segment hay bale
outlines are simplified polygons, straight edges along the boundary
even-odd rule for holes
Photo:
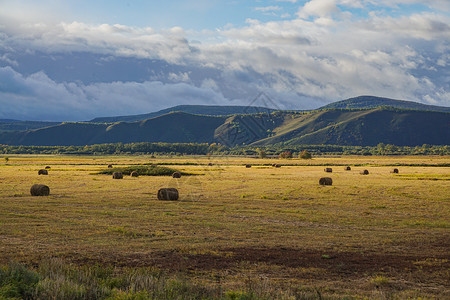
[[[181,178],[181,173],[179,172],[174,172],[172,175],[173,178]]]
[[[246,167],[247,168],[251,168],[252,166],[250,164],[246,164],[245,168]]]
[[[110,164],[109,163],[108,168],[113,168],[113,166],[114,165]]]
[[[44,169],[42,169],[38,171],[38,175],[48,175],[48,171]]]
[[[369,171],[368,170],[364,170],[359,173],[362,175],[368,175],[369,173]]]
[[[400,171],[396,168],[392,169],[390,173],[394,173],[398,174],[399,172]]]
[[[130,175],[132,177],[139,177],[139,175],[137,171],[132,171]]]
[[[325,168],[324,170],[325,172],[332,173],[332,168]]]
[[[30,192],[32,196],[47,196],[50,194],[50,190],[48,186],[40,184],[35,184],[31,187]]]
[[[177,189],[175,188],[162,188],[158,190],[158,195],[157,193],[158,200],[178,200],[179,198],[179,194]]]
[[[322,185],[332,185],[332,178],[328,177],[322,177],[321,179],[320,177],[319,184]]]
[[[111,178],[116,179],[123,179],[123,174],[120,172],[114,172],[113,175],[113,177]]]
[[[276,169],[277,168],[281,168],[281,165],[279,164],[275,164]]]
[[[46,166],[45,169],[51,169],[51,167],[50,166]]]
[[[349,171],[352,169],[350,168],[352,167],[348,166],[344,168],[344,170]]]

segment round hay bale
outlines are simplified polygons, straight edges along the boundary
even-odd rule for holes
[[[44,169],[42,169],[38,171],[38,175],[48,175],[48,171]]]
[[[116,179],[123,179],[123,174],[120,172],[114,172],[113,175],[113,177],[111,178]]]
[[[324,170],[325,172],[332,173],[332,168],[325,168]]]
[[[392,169],[390,173],[394,173],[398,174],[399,172],[400,171],[396,168]]]
[[[319,184],[322,185],[332,185],[332,178],[328,177],[322,177],[321,179],[320,177]]]
[[[245,168],[246,167],[247,168],[251,168],[252,166],[250,164],[246,164]]]
[[[45,169],[51,169],[51,167],[50,166],[46,166]]]
[[[275,164],[276,169],[277,168],[281,168],[281,165],[279,164]]]
[[[177,189],[175,188],[162,188],[158,190],[158,195],[157,193],[158,200],[178,200],[179,198],[179,194]]]
[[[113,166],[114,165],[110,164],[109,163],[108,168],[113,168]]]
[[[348,166],[344,168],[344,170],[349,171],[352,169],[350,168],[352,167]]]
[[[368,170],[364,170],[359,173],[362,175],[368,175],[369,173],[369,171]]]
[[[181,178],[181,173],[179,172],[174,172],[172,175],[173,178]]]
[[[31,187],[30,192],[32,196],[47,196],[50,194],[50,190],[48,186],[40,184],[35,184]]]
[[[139,177],[139,175],[137,171],[132,171],[130,174],[131,177]]]

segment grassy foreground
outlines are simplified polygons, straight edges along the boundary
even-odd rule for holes
[[[11,156],[0,162],[0,273],[0,298],[17,296],[41,299],[51,298],[70,299],[167,299],[180,298],[265,299],[328,298],[450,298],[450,202],[450,157],[325,157],[308,160],[285,160],[226,157],[203,157],[151,158],[147,156],[72,157],[64,156]],[[163,176],[126,177],[121,180],[113,180],[110,175],[97,174],[110,164],[117,168],[151,163],[163,165],[197,176],[183,176],[179,179]],[[157,201],[156,192],[161,187],[176,187],[180,193],[180,202]],[[49,185],[50,197],[31,197],[28,189],[36,183]],[[333,177],[333,186],[319,186],[318,181],[322,176]],[[38,170],[50,166],[49,176],[38,175]],[[332,166],[334,173],[325,173],[322,166]],[[400,170],[399,174],[390,174],[393,165]],[[359,175],[364,168],[370,171],[370,175]],[[352,166],[352,171],[343,171],[346,165]],[[274,163],[281,163],[281,168],[270,167]]]

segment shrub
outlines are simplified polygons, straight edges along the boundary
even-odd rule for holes
[[[285,151],[279,154],[279,158],[286,159],[288,158],[292,158],[293,156],[291,151]]]
[[[23,266],[12,262],[9,266],[0,269],[0,299],[16,298],[27,299],[31,298],[33,294],[35,287],[39,280],[39,276],[35,271],[29,270]]]
[[[306,150],[304,150],[300,153],[299,157],[302,159],[310,159],[312,158],[312,154]]]
[[[267,157],[267,153],[264,151],[260,150],[259,153],[259,157],[263,159]]]
[[[100,171],[98,174],[106,174],[111,175],[116,172],[120,172],[124,175],[131,175],[132,172],[137,172],[141,176],[172,176],[177,170],[171,168],[154,165],[135,165],[137,166],[121,167],[111,168]],[[183,175],[190,175],[188,174],[179,172]]]

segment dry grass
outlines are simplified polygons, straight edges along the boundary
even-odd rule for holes
[[[278,160],[229,157],[152,158],[144,156],[73,157],[45,156],[9,156],[9,162],[0,164],[0,263],[6,264],[10,259],[34,264],[54,256],[79,264],[105,263],[120,267],[153,266],[172,272],[183,272],[193,280],[209,285],[219,281],[227,289],[240,290],[244,281],[267,280],[272,288],[296,288],[318,290],[335,297],[362,295],[372,298],[393,297],[450,297],[449,277],[450,229],[448,168],[431,166],[450,162],[450,157],[332,157],[307,160]],[[199,175],[175,179],[167,177],[127,177],[116,182],[108,175],[95,174],[110,163],[117,167],[149,163],[172,163],[177,170]],[[158,188],[175,187],[180,191],[180,202],[157,201]],[[353,166],[350,172],[338,166],[331,175],[333,186],[318,186],[325,165]],[[29,196],[29,187],[36,183],[48,185],[52,194],[44,200]],[[48,164],[52,171],[47,177],[38,176],[35,169]],[[399,164],[400,174],[390,174],[393,164]],[[274,162],[283,164],[283,168],[277,169],[270,167]],[[358,175],[363,168],[369,170],[369,176]],[[246,164],[252,164],[252,169],[242,168]]]

